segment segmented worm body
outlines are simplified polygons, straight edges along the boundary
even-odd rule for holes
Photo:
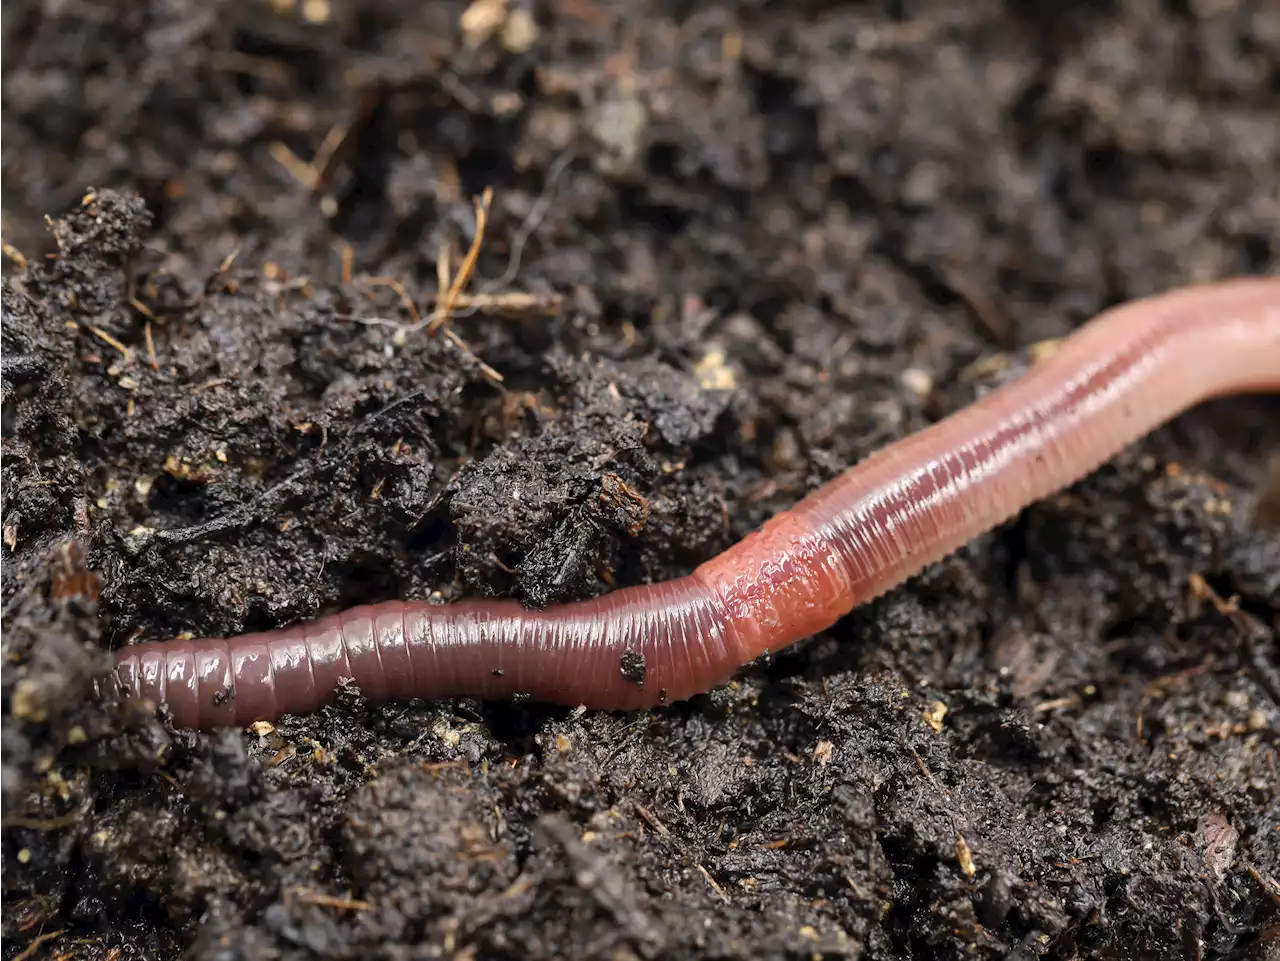
[[[316,711],[347,676],[372,700],[470,696],[487,699],[525,695],[546,702],[603,709],[637,709],[685,699],[726,682],[743,664],[807,638],[1040,499],[1077,481],[1140,437],[1195,404],[1218,395],[1280,391],[1280,278],[1255,278],[1187,288],[1113,308],[1084,325],[1024,375],[951,416],[866,458],[686,577],[542,610],[527,609],[515,600],[484,600],[445,605],[399,601],[368,605],[286,628],[224,639],[176,640],[129,645],[118,652],[117,677],[132,695],[167,704],[179,726],[211,728]]]

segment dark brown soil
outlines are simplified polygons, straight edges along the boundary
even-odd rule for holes
[[[1186,415],[1092,477],[842,623],[695,702],[633,717],[471,701],[370,706],[353,690],[319,716],[199,737],[94,699],[92,680],[126,639],[261,629],[375,598],[507,595],[540,605],[681,574],[881,444],[920,428],[1024,367],[1035,342],[1063,334],[1108,304],[1197,280],[1280,270],[1280,6],[1269,0],[1088,2],[676,3],[588,0],[445,2],[25,2],[3,10],[4,386],[3,957],[112,959],[1277,958],[1280,929],[1280,535],[1254,520],[1280,423],[1268,398],[1218,402]],[[388,278],[425,314],[436,297],[442,255],[455,271],[475,235],[474,195],[495,189],[474,285],[491,300],[435,336],[361,322],[413,320]]]

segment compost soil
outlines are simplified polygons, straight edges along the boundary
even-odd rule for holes
[[[1280,420],[1267,398],[1214,402],[1181,417],[1099,471],[822,634],[688,703],[631,716],[469,700],[372,706],[353,688],[318,715],[200,736],[94,692],[111,650],[133,639],[246,632],[381,598],[511,596],[539,606],[680,575],[882,444],[921,428],[1026,368],[1041,346],[1112,303],[1196,281],[1280,269],[1280,6],[1245,2],[606,3],[601,0],[243,3],[6,3],[4,21],[3,958],[130,959],[1234,958],[1275,956],[1279,923],[1280,539],[1266,505]],[[445,326],[424,327],[466,261],[484,219],[473,275]]]

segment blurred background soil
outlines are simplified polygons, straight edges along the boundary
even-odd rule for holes
[[[93,682],[127,640],[262,629],[373,599],[504,595],[538,606],[682,574],[877,447],[928,424],[1024,369],[1037,348],[1110,304],[1187,283],[1280,269],[1280,6],[1269,0],[908,3],[312,0],[259,2],[29,0],[4,4],[3,957],[120,959],[1275,958],[1280,927],[1280,538],[1266,492],[1280,431],[1275,400],[1242,398],[1199,407],[1080,483],[826,632],[691,703],[634,716],[468,701],[371,706],[353,689],[319,715],[204,736],[95,698]],[[477,237],[485,220],[474,276],[447,327],[423,329]]]

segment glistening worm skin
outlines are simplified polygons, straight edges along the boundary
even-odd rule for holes
[[[547,702],[604,709],[636,709],[684,699],[724,683],[746,662],[809,637],[1052,492],[1073,484],[1137,439],[1187,408],[1215,396],[1280,390],[1280,278],[1256,278],[1177,290],[1110,309],[1082,327],[1020,379],[996,390],[956,414],[867,458],[683,579],[623,589],[602,597],[538,611],[510,599],[441,605],[387,601],[282,629],[230,638],[142,643],[119,651],[116,674],[129,693],[169,707],[177,725],[206,729],[313,712],[329,699],[342,677],[352,677],[371,700],[472,696],[491,700],[522,694]]]

